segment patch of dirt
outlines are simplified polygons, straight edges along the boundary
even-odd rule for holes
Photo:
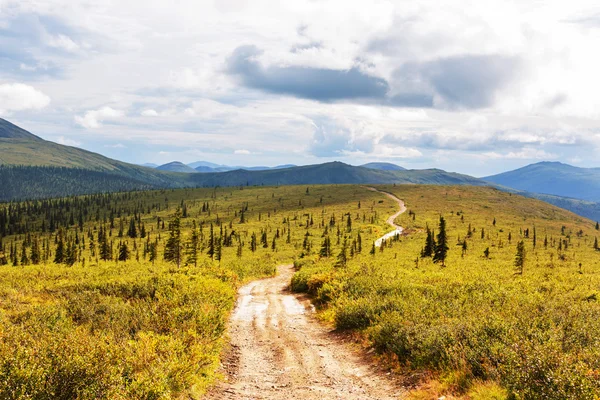
[[[367,358],[314,318],[314,309],[306,298],[289,292],[288,285],[294,272],[292,265],[279,266],[277,277],[253,282],[240,289],[238,302],[230,322],[230,349],[222,364],[227,379],[207,394],[206,399],[268,399],[283,400],[298,399],[309,400],[313,399],[388,400],[401,398],[406,391],[394,382],[389,375],[373,366]]]

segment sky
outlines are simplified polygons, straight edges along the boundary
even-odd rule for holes
[[[314,164],[336,160],[356,165],[374,161],[391,162],[409,168],[436,168],[483,176],[541,161],[559,161],[583,167],[600,167],[600,50],[600,6],[597,1],[402,1],[296,0],[292,1],[240,0],[118,0],[0,0],[0,116],[48,140],[88,149],[110,157],[134,163],[192,162],[201,160],[232,165]]]

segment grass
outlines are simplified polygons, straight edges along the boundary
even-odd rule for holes
[[[409,235],[370,256],[357,256],[344,269],[332,269],[331,264],[320,259],[297,273],[295,286],[301,290],[315,277],[329,276],[313,294],[338,329],[353,329],[362,332],[376,350],[391,357],[399,369],[406,371],[427,371],[435,375],[460,377],[460,384],[448,385],[447,394],[467,395],[474,381],[498,382],[512,398],[525,399],[595,398],[600,392],[599,335],[600,307],[596,299],[600,282],[600,253],[592,248],[597,232],[592,222],[540,202],[486,188],[402,186],[382,188],[404,199],[411,214],[405,212],[396,222],[407,228]],[[424,244],[426,226],[436,229],[440,214],[446,218],[450,247],[446,268],[418,256]],[[525,240],[527,257],[523,274],[517,274],[514,264],[516,243]],[[463,255],[461,244],[466,238],[468,251]],[[533,246],[533,228],[538,242]],[[483,255],[486,249],[490,251],[489,259]],[[469,225],[473,233],[468,238]]]
[[[58,200],[49,203],[33,202],[0,206],[0,212],[7,210],[11,222],[4,227],[11,234],[1,239],[7,254],[15,246],[20,257],[24,245],[27,254],[32,254],[27,239],[49,244],[48,260],[37,265],[7,265],[0,267],[0,399],[136,399],[199,398],[215,379],[223,346],[226,322],[233,307],[237,288],[249,280],[274,275],[276,265],[290,261],[302,251],[308,217],[312,216],[316,226],[334,215],[341,220],[343,212],[356,209],[359,201],[374,208],[365,207],[365,223],[356,221],[356,229],[376,230],[375,213],[384,211],[378,195],[354,186],[308,187],[300,187],[213,189],[192,189],[114,194]],[[202,253],[196,264],[178,266],[161,258],[168,235],[168,222],[183,201],[188,216],[181,221],[184,241],[190,239],[193,220],[203,225]],[[100,228],[106,228],[115,256],[119,242],[127,243],[132,257],[125,262],[99,260],[98,235]],[[71,266],[53,263],[59,226],[70,240],[77,240],[77,261]],[[232,246],[224,247],[221,262],[207,256],[209,229],[211,222],[218,237],[221,225],[227,233],[235,232]],[[148,234],[146,238],[127,238],[129,220],[137,214]],[[263,232],[268,236],[268,247],[259,246],[254,253],[249,249],[252,233],[259,238]],[[159,258],[152,263],[144,250],[148,243],[157,242]],[[121,223],[125,228],[124,236],[118,237]],[[310,239],[317,248],[320,236]],[[95,241],[96,251],[91,250],[91,238]],[[78,223],[78,214],[83,215],[82,226]],[[243,255],[237,256],[240,241]],[[55,223],[54,233],[47,231]],[[244,223],[240,219],[244,208]],[[275,236],[276,248],[271,247]]]
[[[227,320],[234,304],[236,289],[246,281],[274,274],[276,265],[294,260],[297,270],[291,283],[293,290],[311,293],[323,319],[341,329],[355,331],[400,372],[426,378],[415,383],[412,398],[452,397],[478,399],[591,399],[600,395],[600,304],[600,252],[593,249],[596,224],[542,202],[488,188],[404,185],[379,187],[404,199],[409,211],[396,220],[409,234],[370,254],[373,241],[391,229],[384,222],[398,207],[387,197],[354,185],[303,186],[169,190],[105,195],[0,206],[11,217],[2,246],[7,256],[11,248],[31,253],[31,237],[49,245],[49,259],[38,265],[6,265],[0,268],[0,398],[145,398],[197,398],[215,381]],[[190,238],[193,221],[203,225],[202,255],[196,264],[176,266],[161,259],[171,217],[183,205],[188,216],[182,219],[184,241]],[[450,248],[445,267],[420,257],[427,227],[437,230],[440,214],[446,219]],[[97,242],[99,229],[106,228],[115,254],[119,242],[126,242],[132,255],[127,262],[103,261],[90,248],[90,236]],[[70,240],[78,239],[76,261],[73,266],[52,263],[59,226]],[[223,247],[222,261],[206,256],[211,222],[216,236],[232,235],[232,245]],[[514,267],[517,242],[524,240],[527,256],[522,275]],[[127,238],[126,231],[131,218],[149,234],[146,238]],[[159,258],[152,263],[146,250],[150,243],[157,243]],[[260,237],[267,236],[266,247],[259,243],[255,252],[249,248],[252,236]],[[325,239],[330,238],[329,256],[320,256]],[[346,258],[340,255],[346,242]],[[119,237],[121,223],[126,233]]]

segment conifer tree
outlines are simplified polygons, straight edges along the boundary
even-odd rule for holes
[[[360,232],[359,232],[357,236],[357,252],[360,253],[362,252],[362,238]]]
[[[320,257],[327,258],[331,256],[331,244],[329,236],[326,236],[323,240],[319,254]]]
[[[347,263],[347,240],[345,237],[340,251],[340,252],[337,257],[337,260],[335,266],[338,267],[345,267]]]
[[[522,239],[517,245],[517,250],[515,258],[515,263],[514,263],[517,268],[517,273],[522,275],[526,259],[526,252],[524,242]]]
[[[57,235],[56,240],[57,238],[57,243],[55,251],[54,263],[59,264],[63,263],[64,262],[65,250],[63,237],[63,233],[62,229],[60,229]]]
[[[137,230],[134,218],[131,218],[128,230],[128,236],[131,238],[137,238]]]
[[[41,254],[39,245],[39,241],[37,237],[36,236],[33,240],[31,250],[31,262],[34,266],[35,265],[39,264],[41,260]]]
[[[120,241],[119,246],[118,260],[123,262],[128,260],[130,256],[130,254],[128,246],[126,242],[121,242]]]
[[[27,254],[27,250],[24,242],[22,245],[21,252],[20,264],[24,266],[29,264],[29,259]]]
[[[208,249],[207,253],[210,258],[213,259],[215,254],[215,244],[216,239],[214,233],[214,228],[212,223],[211,222],[209,234]]]
[[[599,249],[598,239],[596,236],[594,243],[593,248],[598,251]]]
[[[165,245],[164,253],[164,257],[165,261],[169,261],[175,263],[179,268],[182,260],[182,252],[183,248],[181,234],[181,210],[179,207],[176,211],[172,221],[169,224],[169,237]]]
[[[215,260],[220,262],[222,259],[222,238],[220,235],[217,239],[216,237],[215,250]]]
[[[445,219],[440,215],[439,230],[437,237],[433,259],[434,262],[441,262],[443,267],[445,266],[445,262],[449,248],[447,243],[446,226]]]
[[[428,257],[432,257],[434,254],[436,245],[435,240],[434,234],[430,229],[428,226],[426,230],[427,234],[425,244],[425,245],[422,251],[421,256],[423,258]]]
[[[251,238],[250,244],[250,248],[252,252],[255,252],[257,248],[257,238],[255,233],[252,233]]]

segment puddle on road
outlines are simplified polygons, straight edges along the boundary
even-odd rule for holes
[[[306,313],[306,310],[302,304],[298,302],[298,301],[294,296],[290,295],[286,295],[282,297],[282,302],[284,306],[286,314],[291,315],[301,315]]]
[[[251,321],[255,319],[264,319],[266,315],[266,311],[268,307],[268,299],[260,300],[249,294],[247,295],[243,295],[240,299],[232,317],[234,320]]]

